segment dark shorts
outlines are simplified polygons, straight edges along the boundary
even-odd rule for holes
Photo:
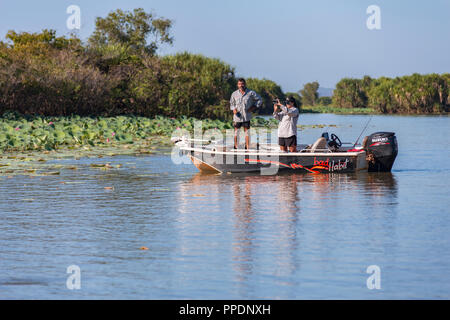
[[[238,129],[242,127],[247,128],[245,129],[249,129],[250,127],[250,121],[246,121],[248,122],[234,122],[234,127]]]
[[[297,139],[296,135],[293,135],[293,136],[286,138],[279,138],[279,145],[282,146],[289,147],[296,146],[297,144]]]

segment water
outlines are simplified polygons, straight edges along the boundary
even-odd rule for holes
[[[308,174],[271,176],[247,175],[201,176],[193,165],[173,165],[167,155],[133,157],[125,156],[98,159],[60,160],[55,163],[74,163],[80,170],[63,170],[60,176],[0,178],[0,298],[7,299],[263,299],[450,299],[450,265],[449,136],[449,118],[432,116],[374,116],[366,132],[396,131],[399,144],[399,154],[391,174],[370,174],[312,175]],[[327,130],[337,134],[344,141],[355,141],[369,116],[313,115],[301,115],[300,124],[337,124]],[[81,290],[70,290],[66,288],[67,268],[75,264],[81,269]],[[368,290],[366,268],[375,264],[381,269],[381,289]],[[306,129],[300,133],[299,142],[311,142],[326,129]],[[121,164],[122,168],[104,171],[90,167],[91,163]]]

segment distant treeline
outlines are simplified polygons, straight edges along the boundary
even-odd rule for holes
[[[450,74],[446,73],[441,75],[437,74],[429,74],[425,75],[415,74],[394,78],[390,78],[382,77],[377,79],[373,79],[366,75],[363,79],[358,79],[344,78],[337,83],[336,88],[333,92],[333,102],[334,106],[344,108],[371,108],[382,113],[407,113],[411,114],[424,113],[439,113],[447,111],[450,106]]]
[[[8,31],[5,42],[0,42],[0,115],[7,111],[16,111],[22,114],[53,116],[79,115],[84,116],[112,116],[128,114],[151,117],[157,115],[173,117],[182,116],[230,120],[229,101],[231,94],[236,88],[237,81],[234,68],[220,60],[186,52],[162,57],[156,54],[159,47],[164,44],[171,44],[173,40],[170,34],[172,20],[156,17],[138,8],[131,12],[118,10],[112,12],[105,18],[97,18],[95,31],[85,44],[75,36],[57,38],[55,30],[44,30],[39,33],[33,33]],[[416,75],[393,79],[384,78],[344,79],[339,82],[334,93],[333,104],[339,107],[349,108],[370,106],[382,112],[441,112],[449,101],[448,96],[450,79],[448,74],[434,75]],[[284,99],[289,95],[295,96],[299,105],[330,105],[331,97],[318,97],[317,90],[320,85],[316,82],[305,84],[304,89],[293,93],[284,93],[280,86],[271,80],[247,78],[247,86],[260,94],[265,102],[260,114],[271,114],[273,109],[272,98]]]

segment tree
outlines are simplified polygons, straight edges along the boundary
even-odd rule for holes
[[[322,96],[324,97],[320,97],[317,102],[321,105],[326,106],[330,105],[332,102],[332,98],[327,96]]]
[[[165,94],[161,95],[162,99],[157,106],[165,106],[158,109],[160,113],[172,116],[179,116],[184,115],[202,118],[205,116],[205,108],[212,106],[217,106],[220,108],[229,100],[232,93],[236,87],[236,80],[234,74],[234,68],[220,60],[213,58],[209,58],[199,54],[192,54],[186,52],[173,55],[166,56],[161,59],[163,71],[166,70],[165,77],[160,77],[156,78],[158,83],[163,83],[165,87]],[[143,74],[142,78],[135,82],[137,89],[146,86],[144,92],[151,98],[153,94],[153,82],[148,83],[147,74],[155,72],[151,68],[147,68]],[[232,113],[228,108],[227,112]]]
[[[446,95],[444,95],[444,105],[449,106],[450,106],[450,73],[445,73],[441,75],[442,78],[445,82],[447,88],[446,91]]]
[[[333,92],[333,102],[335,106],[343,108],[359,108],[367,106],[367,94],[365,88],[370,87],[371,80],[370,78],[358,79],[347,78],[343,78],[336,84],[336,88]]]
[[[80,46],[82,41],[72,34],[70,38],[63,37],[56,37],[56,31],[52,29],[43,29],[41,33],[16,32],[12,30],[9,30],[5,37],[12,43],[11,47],[18,50],[28,49],[31,48],[36,50],[34,51],[39,51],[39,49],[49,48],[60,49],[68,48],[71,46]]]
[[[302,97],[302,101],[304,105],[311,105],[309,106],[315,105],[316,102],[318,98],[318,93],[319,83],[317,82],[310,82],[312,83],[307,83],[305,84],[303,89],[299,91]]]
[[[261,97],[263,101],[263,105],[260,111],[259,110],[260,114],[273,114],[273,105],[272,100],[278,98],[281,100],[285,100],[285,95],[282,90],[280,86],[273,81],[266,79],[248,78],[246,80],[246,84],[249,89],[253,90],[258,93]]]
[[[134,12],[117,10],[108,14],[106,18],[97,17],[95,24],[96,26],[95,31],[89,39],[90,46],[103,46],[111,44],[118,44],[125,45],[137,51],[144,51],[150,54],[155,54],[160,45],[165,43],[169,44],[173,44],[173,38],[170,34],[170,30],[172,26],[172,20],[161,18],[155,18],[152,13],[147,13],[141,8],[132,10]],[[146,39],[152,35],[152,40],[148,43]]]
[[[383,113],[394,112],[396,111],[393,104],[392,93],[394,82],[393,80],[385,77],[382,77],[374,81],[373,85],[368,93],[368,105],[374,109]]]

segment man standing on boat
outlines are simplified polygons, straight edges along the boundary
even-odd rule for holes
[[[248,131],[250,127],[251,113],[262,106],[262,98],[254,91],[246,88],[246,81],[242,78],[238,78],[238,90],[232,93],[230,101],[230,108],[233,112],[233,122],[235,130],[234,141],[234,148],[237,149],[238,147],[238,133],[240,128],[244,126],[245,138],[245,148],[249,150],[250,143],[250,139]]]
[[[274,118],[280,121],[278,129],[278,133],[280,149],[283,151],[296,152],[297,144],[297,125],[299,114],[299,112],[296,101],[293,97],[289,97],[286,102],[286,106],[281,104],[279,100],[274,105],[274,112],[273,114]]]

